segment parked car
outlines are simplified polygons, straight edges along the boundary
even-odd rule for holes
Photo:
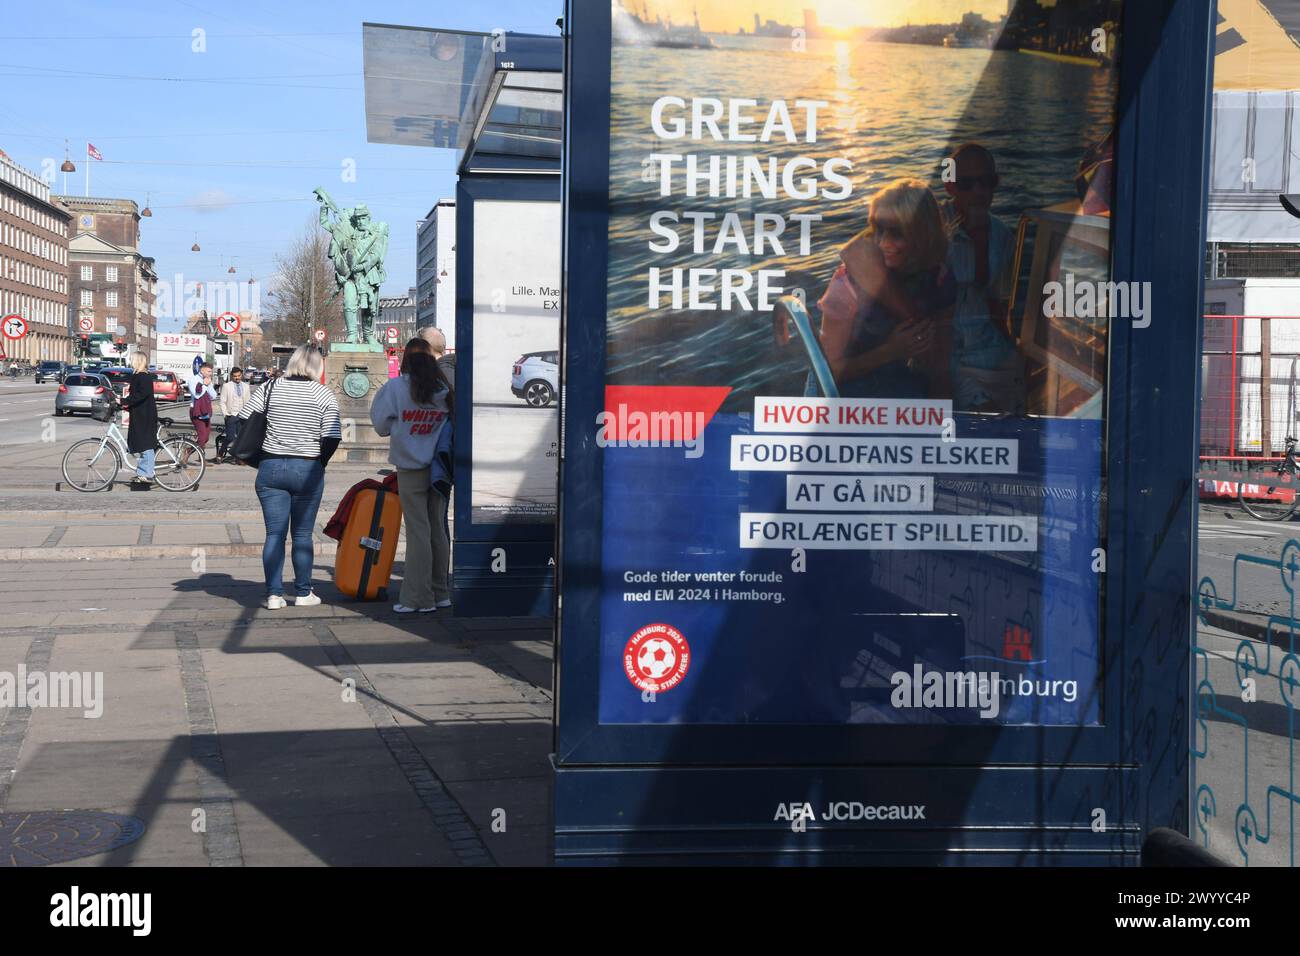
[[[109,366],[98,373],[108,379],[114,392],[120,397],[125,387],[134,373],[133,368],[120,366]]]
[[[160,401],[177,402],[185,401],[187,390],[175,372],[155,369],[152,373],[154,380],[154,390],[155,398]]]
[[[47,380],[52,380],[61,382],[66,369],[65,363],[61,361],[43,361],[36,367],[35,376],[35,384],[41,384]]]
[[[116,399],[111,383],[107,377],[101,374],[73,371],[68,374],[56,393],[55,406],[55,415],[71,415],[78,411],[93,413]]]
[[[530,405],[536,407],[546,407],[554,401],[558,391],[558,351],[552,350],[541,352],[526,353],[515,362],[512,370],[511,391],[517,397],[523,399]]]
[[[268,379],[268,375],[265,370],[257,369],[252,369],[247,371],[246,379],[250,385],[260,385],[265,383]]]

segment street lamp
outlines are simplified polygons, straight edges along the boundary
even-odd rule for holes
[[[68,142],[65,138],[65,159],[59,168],[64,173],[63,182],[63,194],[67,194],[66,174],[69,172],[76,172],[76,166],[70,159],[68,147]]]

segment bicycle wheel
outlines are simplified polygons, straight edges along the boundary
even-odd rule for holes
[[[123,464],[117,448],[102,439],[87,438],[74,443],[65,453],[62,463],[62,473],[67,483],[78,491],[87,492],[96,492],[109,487]]]
[[[1300,476],[1286,469],[1270,469],[1250,473],[1245,481],[1238,482],[1238,500],[1244,510],[1257,519],[1268,521],[1279,521],[1289,517],[1296,511],[1300,489]]]
[[[158,449],[155,461],[155,480],[158,485],[166,490],[176,492],[185,491],[195,486],[200,482],[206,467],[202,451],[196,443],[186,438],[170,438],[162,442],[162,447]]]

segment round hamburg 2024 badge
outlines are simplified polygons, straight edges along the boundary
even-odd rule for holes
[[[686,676],[690,662],[690,647],[680,631],[668,624],[656,623],[641,627],[626,644],[624,652],[624,666],[626,675],[635,686],[643,691],[660,692],[672,689]]]

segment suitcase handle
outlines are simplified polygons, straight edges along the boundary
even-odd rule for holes
[[[384,507],[384,497],[388,492],[381,487],[377,491],[369,537],[361,539],[361,544],[366,550],[361,571],[357,595],[358,600],[368,600],[367,594],[371,572],[379,553],[379,548],[368,543],[370,541],[381,542],[383,533],[382,522],[382,515]]]

